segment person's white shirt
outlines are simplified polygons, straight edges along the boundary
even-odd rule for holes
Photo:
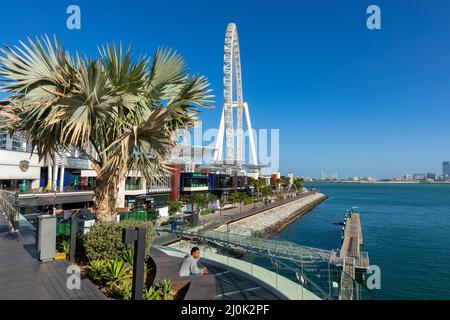
[[[182,277],[188,277],[191,275],[199,275],[203,272],[198,268],[197,264],[197,260],[191,255],[186,255],[181,264],[179,270],[179,276]]]

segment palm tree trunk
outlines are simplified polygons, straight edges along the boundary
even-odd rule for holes
[[[103,179],[99,179],[98,176],[101,169],[96,163],[93,167],[97,174],[97,178],[93,201],[94,203],[94,213],[96,221],[103,222],[116,221],[116,213],[119,184],[118,179],[113,179],[113,181],[109,182]]]

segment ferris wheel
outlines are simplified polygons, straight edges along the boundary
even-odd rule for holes
[[[240,50],[237,27],[234,23],[230,23],[227,28],[226,32],[224,50],[224,78],[223,82],[224,88],[224,104],[222,112],[218,135],[215,148],[214,160],[216,163],[223,162],[224,146],[224,137],[225,139],[225,164],[234,164],[241,166],[245,163],[243,119],[245,113],[245,115],[250,146],[250,161],[252,165],[257,166],[257,160],[255,143],[251,123],[248,105],[244,100],[243,95]]]

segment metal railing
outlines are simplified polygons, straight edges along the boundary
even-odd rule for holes
[[[17,189],[12,191],[18,192],[20,194],[46,194],[68,192],[88,192],[93,191],[95,187],[93,186],[67,186],[69,187],[64,187],[61,191],[59,188],[56,190],[49,190],[45,188],[41,188],[26,190],[21,190]]]
[[[317,299],[328,300],[336,298],[331,295],[331,293],[326,291],[310,277],[300,267],[291,265],[279,259],[254,252],[248,252],[236,254],[229,250],[222,248],[215,248],[204,243],[196,244],[200,247],[204,258],[217,262],[250,275],[258,279],[268,285],[274,288],[289,299],[300,300],[306,300]],[[178,249],[184,252],[188,253],[193,244],[187,241],[179,241],[176,245],[169,247],[162,247],[165,249]]]
[[[166,228],[154,228],[157,234],[155,242],[159,244],[173,242],[182,239],[190,239],[202,244],[217,248],[223,251],[239,252],[245,257],[257,256],[265,259],[255,259],[261,263],[255,263],[262,267],[273,271],[271,265],[266,262],[271,261],[278,266],[275,271],[276,275],[282,270],[291,276],[287,277],[292,281],[296,282],[300,281],[304,284],[309,282],[310,291],[324,299],[337,299],[339,295],[333,295],[332,291],[333,283],[339,284],[341,276],[341,269],[336,263],[336,252],[332,251],[302,246],[294,243],[269,239],[265,239],[253,236],[252,232],[245,235],[228,232],[208,231],[205,225],[201,225],[192,230],[189,223],[185,223],[178,227],[176,231]]]
[[[14,230],[18,230],[19,226],[19,218],[20,216],[18,206],[18,196],[17,192],[13,192],[2,190],[0,190],[0,209],[5,213],[8,220]]]

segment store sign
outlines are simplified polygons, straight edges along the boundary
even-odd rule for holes
[[[22,160],[21,162],[20,160],[19,168],[23,171],[21,172],[26,172],[29,168],[30,163],[28,163],[30,162],[26,160]]]

